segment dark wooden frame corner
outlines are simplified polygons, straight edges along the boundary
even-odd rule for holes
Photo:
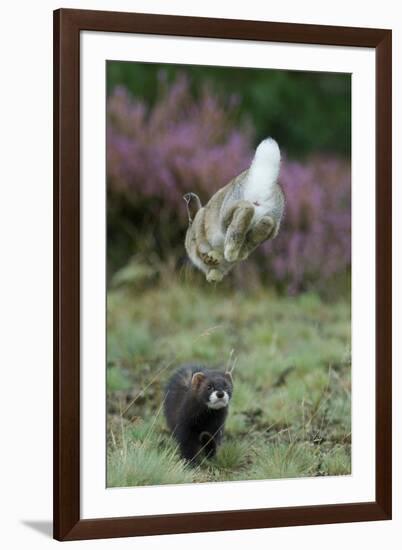
[[[391,191],[391,63],[392,39],[390,30],[309,25],[110,12],[62,9],[54,12],[54,537],[59,540],[66,540],[255,528],[390,519],[392,502],[391,483]],[[282,508],[98,519],[80,519],[80,214],[80,32],[85,30],[96,31],[185,36],[332,45],[374,48],[376,53],[376,499],[372,502]]]

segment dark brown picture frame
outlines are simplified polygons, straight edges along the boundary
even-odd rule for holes
[[[54,12],[54,537],[59,540],[67,540],[256,528],[390,519],[392,503],[391,480],[392,473],[391,448],[391,260],[391,72],[392,38],[390,30],[186,17],[62,9]],[[98,519],[80,519],[80,31],[95,31],[265,41],[375,48],[376,62],[376,435],[376,499],[372,502],[262,509]]]

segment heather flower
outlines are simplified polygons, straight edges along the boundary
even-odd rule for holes
[[[169,88],[152,110],[147,109],[143,102],[132,99],[124,88],[117,88],[108,101],[107,158],[108,189],[112,199],[116,193],[130,202],[140,199],[149,199],[157,204],[160,198],[176,217],[185,219],[182,195],[190,190],[198,193],[206,199],[221,186],[247,167],[251,158],[251,136],[248,130],[240,131],[230,122],[234,109],[232,97],[226,105],[207,88],[202,91],[199,100],[195,101],[190,94],[188,81],[183,75]]]
[[[143,247],[164,260],[184,257],[183,240],[187,225],[187,216],[182,196],[189,190],[198,194],[204,204],[216,190],[249,166],[254,150],[253,137],[249,124],[243,123],[241,129],[235,122],[236,109],[240,100],[236,95],[223,100],[206,85],[195,97],[190,91],[190,83],[184,75],[169,86],[161,73],[159,80],[158,100],[152,109],[141,100],[131,97],[125,88],[116,88],[107,101],[107,152],[108,220],[108,237],[116,236],[113,242],[122,240],[120,231],[127,231],[133,246],[126,252],[126,258]],[[274,241],[265,243],[247,260],[247,264],[254,267],[261,279],[267,279],[291,292],[302,290],[319,281],[324,281],[350,268],[351,256],[351,226],[350,165],[345,161],[328,157],[312,157],[301,163],[283,157],[280,180],[286,196],[285,215],[279,235]]]
[[[286,196],[285,218],[277,239],[262,244],[261,251],[267,262],[266,267],[277,282],[286,283],[290,291],[294,292],[306,288],[319,279],[323,282],[336,274],[342,273],[351,267],[351,212],[350,165],[346,161],[325,157],[316,157],[302,163],[285,159],[282,164],[280,180]]]

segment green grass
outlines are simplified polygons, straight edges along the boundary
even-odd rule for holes
[[[247,293],[185,280],[175,283],[169,278],[155,287],[135,292],[122,286],[108,292],[108,361],[107,374],[108,396],[108,486],[157,485],[171,483],[279,478],[326,475],[345,475],[351,472],[351,426],[350,303],[345,299],[332,303],[325,303],[312,293],[294,297],[281,297],[261,288]],[[184,363],[194,362],[213,367],[226,365],[231,349],[235,349],[237,360],[234,376],[235,387],[226,428],[226,437],[214,460],[203,460],[197,468],[191,468],[179,458],[176,445],[165,426],[162,409],[164,384],[176,367]]]

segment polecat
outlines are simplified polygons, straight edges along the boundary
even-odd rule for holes
[[[204,453],[208,459],[214,456],[223,436],[224,426],[228,411],[228,407],[233,391],[233,381],[230,373],[210,370],[197,366],[190,365],[180,368],[172,375],[166,387],[164,406],[165,415],[168,426],[178,443],[181,455],[184,459],[194,462]]]

